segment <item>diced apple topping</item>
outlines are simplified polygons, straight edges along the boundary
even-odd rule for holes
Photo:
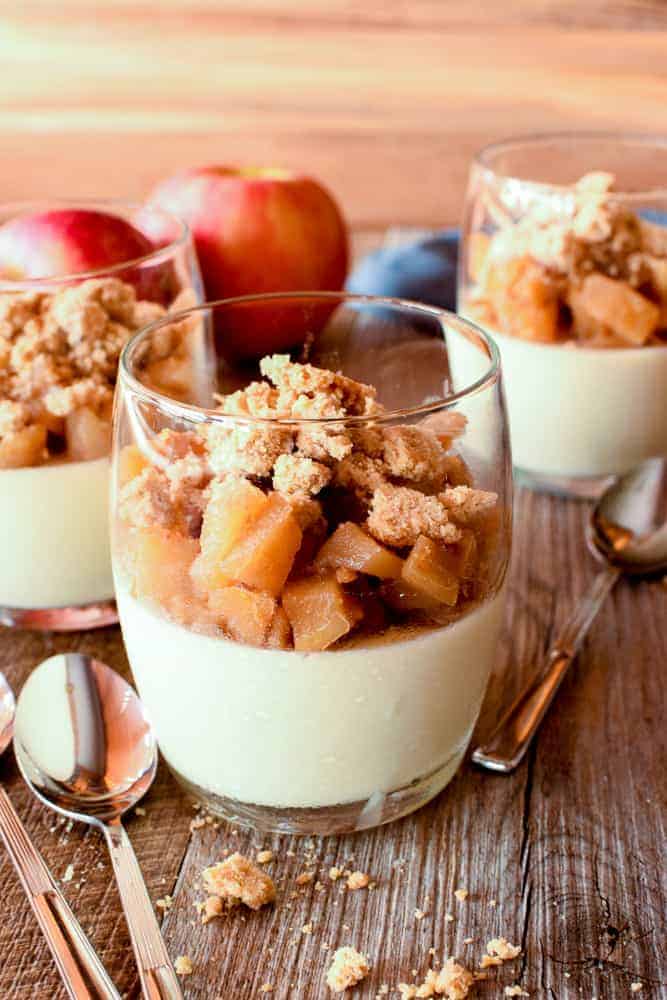
[[[290,648],[292,644],[291,626],[288,618],[283,608],[279,605],[275,611],[274,617],[269,628],[266,640],[266,645],[271,648],[282,649]]]
[[[549,280],[543,268],[529,257],[519,257],[489,265],[487,280],[487,290],[490,301],[498,316],[503,330],[517,337],[547,343],[556,341],[558,337],[558,324],[559,310],[557,294],[553,282]]]
[[[242,587],[233,585],[214,590],[209,596],[208,605],[226,631],[235,639],[253,645],[263,645],[276,612],[276,600],[267,594],[250,591]]]
[[[460,581],[455,572],[457,561],[457,554],[451,554],[446,547],[422,535],[417,540],[403,566],[402,577],[407,584],[437,601],[449,605],[455,605],[459,596]]]
[[[147,459],[136,445],[130,444],[122,448],[119,454],[118,461],[118,479],[121,487],[125,485],[140,474],[149,464]]]
[[[69,414],[65,420],[65,434],[69,455],[73,461],[87,461],[103,457],[109,454],[111,445],[111,426],[109,421],[101,419],[90,408],[82,407]]]
[[[0,469],[11,469],[42,464],[46,457],[46,447],[47,435],[46,428],[41,425],[30,425],[5,437],[0,440]]]
[[[333,573],[322,577],[312,576],[286,585],[282,597],[283,606],[293,632],[295,649],[303,651],[316,651],[325,649],[347,634],[363,617],[363,610],[359,602],[347,595]]]
[[[190,568],[199,548],[198,540],[185,537],[177,533],[157,528],[135,528],[126,537],[134,568],[134,579],[135,591],[142,596],[161,604],[169,605],[173,599],[180,600],[189,596],[192,590],[189,574]]]
[[[199,589],[205,592],[226,586],[232,578],[222,570],[222,563],[237,543],[243,540],[253,524],[268,504],[266,493],[245,479],[229,477],[223,480],[217,480],[212,483],[210,497],[203,518],[201,533],[201,553],[192,572]]]
[[[595,322],[602,325],[625,341],[637,346],[644,344],[657,329],[660,317],[660,310],[657,305],[635,290],[626,282],[617,280],[600,273],[592,273],[585,278],[576,297],[577,308]]]
[[[222,577],[256,590],[265,591],[275,596],[279,596],[291,569],[302,539],[302,532],[289,504],[281,494],[274,492],[268,496],[265,506],[246,534],[221,562],[219,568]]]
[[[388,579],[400,577],[403,561],[386,547],[378,543],[354,522],[346,522],[338,526],[319,551],[314,564],[317,569],[323,569],[343,567],[380,578]]]

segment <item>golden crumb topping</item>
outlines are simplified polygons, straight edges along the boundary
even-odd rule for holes
[[[154,303],[138,302],[133,286],[114,278],[89,279],[51,293],[5,292],[0,294],[0,468],[40,464],[53,455],[80,460],[108,454],[111,408],[119,356],[126,342],[144,324],[148,309],[156,316],[166,311]]]
[[[334,953],[332,962],[327,972],[326,983],[333,992],[337,993],[342,992],[362,981],[369,973],[370,967],[367,957],[362,953],[350,946],[345,946],[340,948]]]
[[[219,897],[228,907],[233,907],[241,903],[253,910],[257,910],[275,900],[276,894],[275,886],[270,876],[250,860],[237,852],[231,855],[224,861],[204,870],[202,874],[204,885],[211,895]]]

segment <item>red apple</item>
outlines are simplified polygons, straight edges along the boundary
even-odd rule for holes
[[[129,264],[151,253],[155,248],[149,237],[119,216],[97,210],[66,208],[18,216],[0,225],[0,277],[20,279],[37,279],[104,269],[125,263]],[[117,272],[118,277],[135,285],[139,297],[163,302],[167,296],[168,274],[163,264],[152,267],[147,264],[141,267],[133,266]]]
[[[192,230],[208,300],[268,292],[339,290],[343,285],[348,265],[348,244],[345,224],[337,204],[325,188],[311,178],[284,170],[208,166],[184,171],[160,183],[150,195],[149,204],[156,205],[183,219]],[[262,309],[263,320],[253,324],[250,315],[238,327],[229,319],[219,331],[225,353],[238,357],[257,356],[297,344],[304,336],[303,324],[295,324],[295,309],[287,310],[283,321],[275,308],[272,315]],[[153,238],[159,238],[159,233],[150,232]]]

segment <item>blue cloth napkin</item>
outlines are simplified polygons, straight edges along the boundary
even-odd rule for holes
[[[348,277],[345,287],[350,293],[404,298],[452,310],[456,309],[456,281],[459,235],[459,229],[447,229],[426,238],[396,247],[381,248],[364,257]]]

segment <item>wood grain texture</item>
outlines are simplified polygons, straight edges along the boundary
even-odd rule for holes
[[[667,657],[667,590],[661,581],[622,583],[602,611],[529,756],[514,776],[492,776],[466,763],[446,791],[420,813],[380,830],[343,838],[259,838],[250,832],[209,826],[188,835],[192,811],[164,770],[145,804],[147,816],[129,818],[129,829],[154,899],[171,892],[176,899],[163,924],[171,955],[190,955],[196,972],[183,982],[187,1000],[259,997],[262,984],[273,984],[273,997],[318,1000],[329,995],[323,982],[332,949],[348,942],[367,952],[374,968],[354,997],[371,1000],[382,986],[412,980],[412,968],[423,975],[432,958],[454,954],[472,964],[478,961],[488,938],[501,934],[524,947],[522,958],[498,971],[479,991],[481,997],[500,997],[502,985],[519,981],[534,997],[615,1000],[628,997],[631,982],[643,983],[642,997],[657,999],[667,995],[664,947],[667,888],[664,869],[664,696],[660,670]],[[552,635],[596,571],[584,547],[585,505],[519,491],[516,500],[515,537],[505,629],[477,734],[483,737],[504,703],[543,654]],[[66,829],[29,798],[8,760],[0,772],[30,831],[58,877],[71,862],[76,873],[64,889],[127,998],[139,996],[129,945],[102,842],[95,833]],[[5,1000],[64,998],[50,960],[7,860],[0,856],[4,892],[0,898],[0,995]],[[261,846],[276,851],[270,870],[280,886],[277,906],[253,915],[240,913],[202,928],[195,910],[201,869],[232,849],[252,853]],[[0,637],[0,664],[17,690],[33,664],[52,652],[73,647],[96,654],[122,670],[127,669],[118,632],[107,630],[85,636],[53,637],[4,632]],[[330,865],[353,866],[371,874],[378,888],[350,894],[325,877]],[[296,885],[295,878],[303,869],[315,871],[325,888]],[[453,890],[462,886],[471,892],[466,903],[456,901]],[[424,920],[415,920],[414,909],[428,911]],[[312,922],[312,934],[301,933]]]
[[[586,3],[515,0],[462,4],[448,0],[331,0],[169,0],[161,4],[114,0],[92,8],[81,0],[0,0],[0,56],[3,66],[3,94],[0,103],[1,199],[60,195],[141,197],[157,178],[181,166],[211,161],[279,163],[319,175],[339,196],[353,224],[380,227],[393,223],[441,224],[458,220],[470,157],[480,145],[510,133],[576,128],[662,131],[667,125],[667,6],[646,0]]]

